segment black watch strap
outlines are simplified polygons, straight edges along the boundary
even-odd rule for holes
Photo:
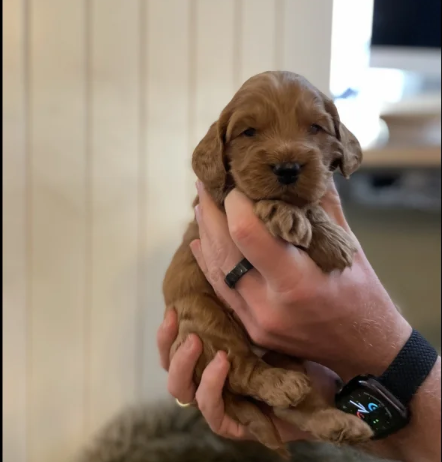
[[[425,380],[433,368],[438,358],[438,353],[424,337],[414,329],[410,337],[389,367],[377,380],[384,386],[403,404],[407,406],[419,388]]]

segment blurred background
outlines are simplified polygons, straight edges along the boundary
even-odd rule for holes
[[[163,315],[162,276],[192,214],[191,203],[194,193],[194,177],[190,167],[191,151],[244,80],[260,71],[280,69],[298,72],[335,99],[344,122],[360,139],[365,151],[365,164],[350,182],[338,181],[349,221],[381,279],[415,327],[440,348],[440,0],[126,0],[3,0],[3,405],[3,461],[8,462],[53,462],[70,459],[93,432],[126,404],[166,397],[165,376],[159,368],[154,335]]]

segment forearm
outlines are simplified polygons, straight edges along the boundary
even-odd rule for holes
[[[441,460],[441,360],[440,357],[429,376],[420,388],[412,401],[410,406],[411,416],[411,421],[404,429],[384,440],[371,442],[364,449],[369,452],[378,456],[403,462],[435,462]]]
[[[441,460],[441,361],[440,356],[430,374],[418,390],[410,404],[411,421],[405,428],[385,439],[371,442],[365,447],[366,451],[383,458],[405,462],[433,462]],[[375,325],[362,335],[365,340],[358,352],[360,360],[349,364],[341,364],[341,370],[337,371],[346,382],[357,375],[362,374],[371,374],[379,377],[390,365],[410,336],[412,328],[398,311],[390,306],[391,302],[386,298],[380,324]]]

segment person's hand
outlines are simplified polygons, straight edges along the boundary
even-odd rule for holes
[[[360,373],[380,374],[390,363],[411,333],[411,327],[399,313],[371,267],[359,245],[352,268],[348,268],[341,273],[324,274],[304,252],[270,235],[265,226],[253,213],[253,204],[242,194],[234,189],[225,200],[226,215],[217,207],[203,188],[202,183],[197,183],[200,201],[195,210],[200,232],[200,240],[191,242],[191,249],[205,275],[217,293],[237,314],[254,342],[263,347],[322,364],[335,371],[346,380]],[[325,197],[322,206],[333,221],[351,233],[343,214],[338,194],[333,185]],[[233,290],[228,288],[223,279],[243,257],[247,258],[255,268],[242,277]]]
[[[223,437],[235,439],[254,439],[245,427],[235,421],[225,414],[222,392],[230,366],[225,352],[220,351],[204,371],[200,384],[197,389],[193,381],[194,370],[198,359],[202,351],[202,345],[200,339],[192,333],[170,359],[170,351],[178,332],[177,317],[174,310],[170,309],[166,314],[165,318],[157,333],[157,342],[162,366],[168,373],[168,392],[183,404],[196,403],[213,432]],[[338,377],[331,371],[315,363],[307,362],[303,364],[312,380],[312,386],[331,403],[333,403]],[[273,416],[269,408],[262,404],[262,408],[273,420],[284,442],[310,439],[310,435],[299,430],[295,427]],[[263,359],[275,366],[283,367],[287,369],[300,369],[300,363],[268,354]]]

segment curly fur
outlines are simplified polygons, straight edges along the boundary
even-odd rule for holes
[[[339,168],[347,178],[360,165],[362,154],[358,141],[341,122],[334,103],[302,77],[289,72],[265,72],[249,79],[238,91],[194,151],[192,162],[194,171],[220,209],[228,192],[235,186],[255,203],[255,212],[273,235],[304,249],[323,271],[342,270],[351,265],[356,247],[351,236],[329,219],[318,203],[327,189],[334,168]],[[255,355],[248,335],[231,311],[217,296],[198,266],[189,248],[190,241],[199,238],[198,227],[194,220],[190,225],[167,271],[163,285],[163,291],[167,309],[175,308],[179,322],[179,334],[170,354],[177,349],[190,333],[196,333],[202,341],[203,350],[195,370],[194,380],[198,384],[205,368],[219,350],[226,350],[231,366],[224,393],[226,413],[247,427],[261,443],[283,455],[287,453],[272,420],[257,405],[257,401],[264,402],[287,421],[294,423],[323,441],[353,444],[366,441],[373,435],[371,429],[358,418],[335,409],[313,389],[302,365],[296,370],[272,367]],[[275,166],[288,164],[299,166],[298,178],[289,184],[283,183],[275,172]]]
[[[273,452],[256,443],[235,441],[222,439],[211,432],[198,410],[193,408],[182,408],[164,403],[155,407],[147,405],[126,409],[103,428],[85,450],[79,456],[75,462],[279,462],[279,457]],[[373,458],[349,448],[340,449],[328,444],[300,442],[289,445],[290,461],[297,462],[376,462]]]

